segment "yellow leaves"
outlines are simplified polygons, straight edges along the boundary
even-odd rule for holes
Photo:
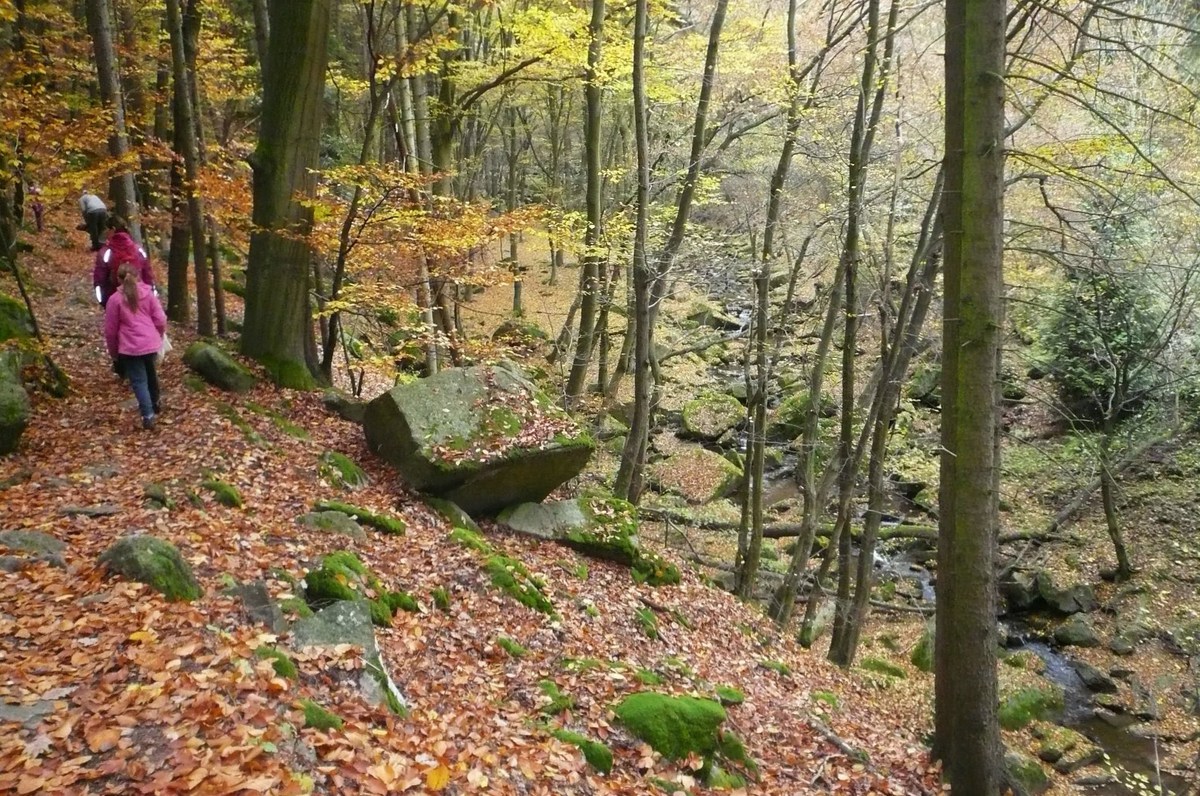
[[[128,639],[134,642],[152,644],[158,641],[158,637],[154,630],[150,629],[143,629],[134,632],[129,635]]]
[[[449,784],[450,778],[450,771],[443,763],[427,771],[425,780],[427,788],[434,791],[441,791]]]

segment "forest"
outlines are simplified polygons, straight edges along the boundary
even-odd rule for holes
[[[1186,794],[1200,790],[1200,338],[1195,335],[1200,268],[1200,6],[1158,0],[225,0],[0,0],[0,726],[0,791],[22,793],[591,793]],[[154,340],[129,344],[130,322]]]

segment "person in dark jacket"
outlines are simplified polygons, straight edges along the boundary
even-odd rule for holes
[[[99,251],[102,244],[101,240],[108,218],[108,210],[103,200],[89,191],[85,191],[81,194],[79,205],[84,223],[84,227],[89,234],[91,241],[91,251]]]
[[[145,252],[132,238],[123,219],[113,215],[109,220],[110,233],[106,243],[96,254],[93,271],[93,282],[96,299],[102,305],[106,306],[109,299],[119,286],[117,271],[120,264],[128,262],[134,265],[141,282],[155,288],[155,280],[153,271]]]

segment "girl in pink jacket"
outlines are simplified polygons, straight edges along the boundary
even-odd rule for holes
[[[119,373],[128,378],[137,400],[144,429],[153,429],[160,409],[160,395],[155,361],[162,344],[162,336],[166,328],[166,318],[161,305],[151,286],[139,281],[139,267],[129,261],[119,264],[118,275],[120,286],[107,303],[105,310],[105,335],[108,351]]]

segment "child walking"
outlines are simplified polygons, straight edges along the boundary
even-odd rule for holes
[[[161,347],[167,321],[161,304],[150,286],[140,281],[138,266],[130,262],[123,262],[117,267],[120,286],[107,303],[105,310],[105,334],[108,351],[119,373],[129,379],[141,413],[143,429],[153,429],[160,409],[160,395],[155,359]]]

